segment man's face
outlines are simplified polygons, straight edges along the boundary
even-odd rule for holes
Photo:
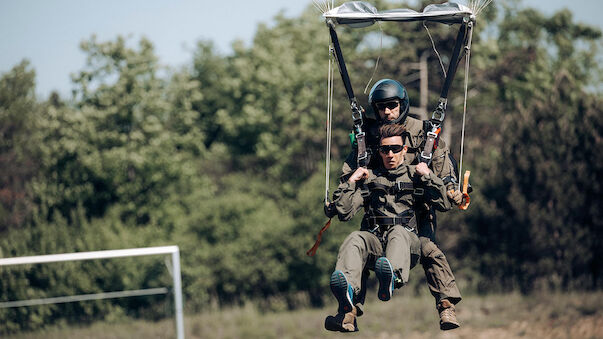
[[[394,169],[403,163],[406,152],[406,148],[404,147],[403,138],[400,136],[393,136],[395,137],[383,138],[381,141],[379,149],[379,153],[382,159],[385,169]]]
[[[392,121],[397,119],[400,115],[400,105],[398,99],[394,99],[381,102],[377,102],[375,105],[378,111],[379,116],[383,120]]]

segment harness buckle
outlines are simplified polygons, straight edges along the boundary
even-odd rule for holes
[[[376,224],[375,223],[375,227],[373,229],[369,230],[369,232],[375,234],[380,227],[380,225]]]
[[[452,176],[446,176],[446,177],[442,179],[442,180],[444,184],[452,183],[456,185],[457,183],[456,179]]]
[[[358,151],[357,160],[360,164],[361,163],[368,159],[369,156],[365,146],[365,147],[362,151],[360,146],[358,149]],[[358,144],[363,143],[364,143],[365,132],[360,132],[355,135],[356,140],[358,140]]]
[[[398,192],[402,191],[403,188],[402,181],[397,181],[395,184],[395,188],[396,188]]]
[[[354,103],[351,103],[352,117],[354,124],[354,125],[359,127],[362,126],[363,123],[362,118],[362,112],[360,106],[359,108],[356,102],[352,102]]]
[[[413,194],[419,196],[423,196],[424,194],[424,188],[420,187],[416,187],[418,188],[415,188]]]
[[[431,122],[440,125],[442,124],[445,118],[446,114],[447,99],[443,98],[440,98],[438,104],[438,105],[432,114]]]
[[[432,157],[432,153],[426,154],[425,151],[421,151],[420,155],[421,159],[421,161],[429,164],[431,161]]]

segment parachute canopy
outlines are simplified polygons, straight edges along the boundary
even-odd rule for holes
[[[474,19],[474,14],[471,9],[463,5],[449,2],[441,4],[433,4],[426,6],[422,12],[418,12],[410,9],[392,9],[379,12],[373,5],[363,1],[352,1],[347,2],[324,13],[323,15],[327,20],[332,19],[338,24],[343,24],[355,27],[363,27],[372,25],[377,21],[431,21],[449,24],[462,23],[464,18]]]

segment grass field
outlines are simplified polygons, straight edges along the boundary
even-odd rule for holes
[[[517,338],[603,338],[603,292],[523,296],[515,294],[466,297],[457,307],[457,314],[462,326],[458,329],[445,332],[439,330],[438,319],[431,296],[413,296],[400,293],[387,303],[378,301],[374,293],[366,297],[365,314],[357,320],[361,332],[345,334],[325,331],[323,327],[324,318],[336,309],[335,301],[323,309],[306,309],[289,312],[261,313],[251,306],[185,316],[186,338],[346,338],[482,338],[488,339]],[[18,334],[10,337],[15,339],[124,338],[175,338],[173,318],[156,322],[134,321],[123,319],[108,323],[100,323],[84,328],[52,328],[42,332]]]

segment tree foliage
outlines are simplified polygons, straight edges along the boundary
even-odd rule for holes
[[[510,11],[500,26],[498,50],[501,60],[497,67],[484,71],[489,81],[499,84],[493,93],[504,115],[495,118],[502,128],[490,135],[500,142],[493,163],[482,162],[478,168],[495,168],[493,175],[484,185],[484,202],[496,206],[495,217],[484,214],[474,216],[477,220],[469,222],[469,235],[464,245],[477,250],[474,254],[480,255],[479,272],[485,277],[493,277],[483,282],[507,288],[518,286],[525,291],[540,288],[580,288],[600,286],[601,244],[599,240],[601,221],[597,206],[601,203],[599,177],[602,172],[600,155],[595,150],[602,145],[598,130],[602,127],[601,100],[587,88],[600,68],[593,63],[600,32],[572,22],[570,13],[562,10],[548,19],[533,10]],[[588,45],[589,49],[577,48],[581,43]],[[481,157],[488,150],[482,148]]]
[[[148,39],[134,43],[121,37],[101,43],[94,36],[80,46],[87,56],[87,65],[73,76],[74,98],[65,99],[53,94],[44,102],[35,97],[35,73],[25,61],[0,78],[0,165],[0,256],[4,257],[177,244],[182,252],[182,274],[187,309],[197,311],[221,305],[253,301],[272,311],[324,303],[329,278],[340,242],[359,222],[333,223],[314,258],[304,255],[325,220],[322,211],[328,32],[312,7],[295,19],[278,14],[270,25],[261,24],[250,47],[235,41],[231,55],[219,55],[210,41],[200,41],[188,66],[174,70],[162,68]],[[491,7],[479,20],[473,46],[467,136],[465,143],[465,168],[471,169],[474,189],[470,211],[441,214],[439,239],[462,286],[477,291],[600,288],[602,275],[601,214],[601,143],[602,103],[599,96],[601,69],[596,60],[601,42],[601,31],[574,22],[570,12],[564,10],[548,17],[534,10],[511,7]],[[366,108],[366,97],[361,90],[372,76],[407,80],[412,105],[418,105],[418,85],[410,80],[411,64],[428,54],[431,106],[437,99],[442,80],[439,62],[423,24],[386,23],[363,29],[337,28],[357,97]],[[170,285],[169,276],[158,260],[126,260],[30,266],[0,270],[0,301],[49,297]],[[76,322],[128,315],[158,317],[165,315],[166,298],[154,297],[0,310],[1,334],[65,320]],[[345,91],[336,77],[333,127],[333,178],[349,148],[348,132],[352,126]],[[456,76],[448,112],[454,150],[460,141],[461,76]],[[434,43],[447,64],[457,28],[429,24]],[[400,6],[380,0],[377,8]]]
[[[40,105],[36,100],[34,91],[35,87],[35,73],[30,67],[28,61],[23,61],[0,79],[0,166],[3,170],[0,174],[0,233],[12,228],[18,228],[24,224],[31,209],[31,196],[27,194],[27,184],[35,174],[38,166],[37,155],[32,146],[36,141],[32,136],[37,128],[35,117],[39,110]]]

